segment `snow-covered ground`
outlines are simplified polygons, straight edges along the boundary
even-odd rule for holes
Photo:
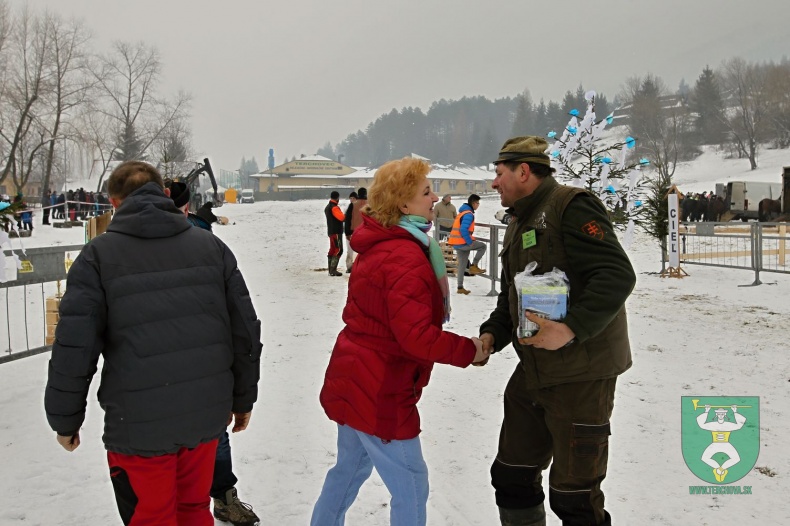
[[[608,509],[618,525],[743,525],[790,524],[790,456],[786,449],[790,435],[788,334],[790,275],[762,273],[763,286],[738,287],[753,281],[750,271],[693,266],[686,269],[691,276],[681,279],[659,278],[660,258],[655,241],[639,234],[629,252],[638,274],[638,284],[628,303],[634,366],[619,381],[612,426],[608,476],[603,485]],[[265,525],[305,525],[335,451],[335,426],[325,416],[317,400],[329,354],[341,324],[340,314],[346,297],[347,277],[331,278],[317,269],[327,266],[323,200],[226,205],[220,212],[234,223],[214,230],[236,253],[264,326],[265,347],[259,398],[248,430],[231,437],[240,498],[252,504]],[[48,355],[44,354],[0,365],[0,525],[96,525],[119,524],[101,441],[102,413],[96,401],[94,381],[80,449],[70,454],[59,447],[46,423],[42,407]],[[434,526],[499,524],[488,472],[496,450],[504,385],[518,360],[511,349],[494,356],[485,368],[438,366],[420,404],[424,429],[421,435],[431,481],[428,522]],[[760,396],[761,415],[759,467],[769,468],[775,477],[754,470],[735,484],[752,486],[752,495],[689,495],[689,486],[704,485],[686,466],[681,451],[681,396]],[[790,151],[764,151],[758,172],[750,172],[746,160],[727,160],[708,152],[699,161],[679,167],[675,176],[682,191],[712,190],[713,183],[736,179],[779,181],[782,165],[790,165]],[[453,318],[446,329],[473,336],[494,305],[487,279],[476,277],[465,280],[470,296],[453,296]],[[347,525],[388,525],[388,493],[375,472],[348,513]],[[80,243],[81,232],[40,227],[28,246]],[[496,196],[485,196],[477,220],[490,222],[500,206]],[[549,512],[548,525],[560,522]]]

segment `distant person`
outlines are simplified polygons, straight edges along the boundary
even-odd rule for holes
[[[357,197],[353,211],[352,209],[351,226],[352,232],[362,225],[363,210],[367,204],[367,189],[364,187],[360,187],[357,191]],[[356,258],[356,252],[354,252],[354,258]],[[354,251],[351,246],[349,250]]]
[[[42,208],[43,214],[42,225],[49,225],[50,207],[51,196],[52,194],[51,190],[47,189],[45,193],[43,193],[41,201]]]
[[[445,262],[439,244],[427,234],[434,218],[433,205],[438,199],[432,191],[427,175],[431,167],[421,159],[406,158],[386,163],[376,172],[361,226],[353,232],[352,243],[358,255],[349,283],[348,300],[343,312],[345,326],[338,336],[327,369],[320,399],[327,416],[338,424],[336,465],[329,470],[312,515],[311,526],[338,526],[344,524],[345,515],[374,466],[390,493],[390,524],[397,526],[422,526],[426,524],[426,505],[428,497],[428,471],[423,457],[419,436],[421,424],[416,405],[429,379],[434,362],[464,367],[487,358],[476,338],[467,338],[442,330],[442,324],[450,318],[449,294]]]
[[[50,211],[51,217],[53,220],[58,218],[58,210],[56,206],[58,199],[58,195],[56,191],[52,191],[49,196],[50,200],[48,204],[52,207]]]
[[[192,228],[165,192],[159,171],[147,163],[132,161],[119,164],[108,180],[109,197],[116,212],[105,233],[87,243],[70,268],[50,360],[44,410],[60,445],[70,452],[80,445],[80,429],[85,418],[87,394],[100,357],[104,357],[98,401],[105,412],[104,440],[117,506],[124,524],[211,526],[215,523],[208,506],[218,438],[233,419],[233,432],[246,430],[257,395],[261,349],[260,326],[245,283],[232,252],[220,239],[198,228]]]
[[[439,232],[439,240],[446,240],[450,233],[451,232],[453,223],[457,215],[456,207],[451,202],[452,198],[450,194],[446,194],[442,199],[440,203],[435,206],[435,210],[436,220]]]
[[[212,224],[219,222],[219,218],[212,212],[214,204],[212,201],[208,201],[202,205],[194,214],[190,212],[187,215],[187,219],[193,226],[197,226],[206,230],[212,231]]]
[[[24,195],[22,191],[18,191],[13,199],[12,204],[18,206],[18,211],[14,214],[16,218],[17,229],[20,230],[23,228],[22,221],[22,210],[27,209],[27,205],[24,199]]]
[[[29,230],[32,234],[33,228],[33,212],[30,208],[25,208],[20,212],[21,226],[22,230]]]
[[[480,197],[472,193],[465,204],[461,206],[460,210],[454,221],[447,243],[455,249],[457,256],[457,293],[467,295],[471,292],[464,288],[464,277],[470,252],[475,251],[476,253],[471,265],[468,269],[469,275],[476,275],[486,273],[478,265],[486,251],[486,245],[482,242],[476,240],[473,236],[475,225],[474,213],[480,205]]]
[[[324,210],[327,224],[327,231],[329,239],[328,264],[328,272],[329,276],[342,276],[343,274],[337,270],[340,258],[343,253],[343,243],[342,239],[343,233],[343,225],[345,216],[338,205],[339,199],[339,192],[333,190],[330,195],[330,200]]]
[[[77,212],[76,213],[79,217],[79,219],[84,219],[85,215],[86,207],[86,196],[84,188],[80,187],[76,193],[75,197],[78,201],[76,208]]]
[[[226,429],[219,438],[216,452],[210,496],[212,497],[214,505],[213,516],[219,520],[229,522],[235,526],[245,526],[258,524],[259,518],[253,511],[252,506],[239,500],[237,491],[235,487],[238,480],[233,472],[231,450],[228,433]],[[183,212],[186,217],[193,215],[189,213],[190,193],[186,183],[175,181],[169,184],[170,196],[177,208]],[[191,223],[195,226],[211,231],[211,225],[201,219],[200,223]]]
[[[57,207],[58,219],[66,219],[66,194],[62,192],[57,198],[57,203],[59,206]]]
[[[358,195],[356,191],[352,191],[349,195],[349,204],[346,209],[344,223],[345,244],[346,258],[346,274],[351,273],[353,263],[355,254],[350,246],[350,240],[353,233],[352,225],[352,221],[354,206]]]

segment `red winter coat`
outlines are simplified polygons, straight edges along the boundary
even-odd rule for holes
[[[442,330],[443,302],[438,282],[423,246],[406,230],[396,226],[386,229],[367,216],[363,216],[363,222],[351,239],[351,246],[358,254],[349,284],[348,298],[343,313],[344,329],[340,332],[331,355],[320,397],[321,404],[331,420],[385,440],[404,440],[416,437],[420,431],[420,420],[416,405],[429,379],[433,363],[443,363],[466,368],[475,358],[475,346],[471,339]]]

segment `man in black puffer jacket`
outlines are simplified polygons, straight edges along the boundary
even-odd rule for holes
[[[260,326],[245,283],[231,250],[210,232],[192,227],[166,194],[161,176],[150,164],[132,161],[115,168],[107,184],[111,202],[117,211],[106,232],[86,245],[69,272],[49,368],[44,409],[61,446],[72,452],[80,443],[79,431],[85,416],[87,394],[100,354],[104,360],[98,399],[105,412],[104,441],[117,502],[124,524],[177,522],[198,526],[214,524],[208,505],[217,439],[234,416],[233,432],[246,429],[257,394],[261,349]]]

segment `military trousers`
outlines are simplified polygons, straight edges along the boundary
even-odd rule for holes
[[[537,389],[527,389],[524,368],[519,364],[508,382],[504,397],[504,419],[501,430],[497,456],[490,470],[498,507],[509,509],[526,509],[541,504],[545,497],[542,485],[542,472],[550,466],[549,478],[550,507],[566,526],[607,524],[610,519],[604,508],[604,496],[600,486],[606,475],[610,429],[610,418],[613,408],[616,377],[598,380],[575,382]]]

